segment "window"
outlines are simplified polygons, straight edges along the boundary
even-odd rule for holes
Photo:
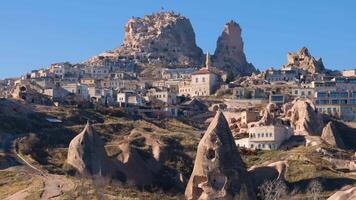
[[[202,82],[205,82],[205,77],[202,77]]]
[[[196,78],[196,83],[198,83],[198,78]]]
[[[264,137],[264,133],[263,134],[262,132],[261,137]]]

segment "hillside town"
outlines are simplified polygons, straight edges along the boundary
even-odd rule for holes
[[[194,31],[188,19],[174,12],[159,12],[139,18],[131,18],[125,26],[125,37],[122,45],[118,48],[100,54],[80,63],[60,62],[31,71],[17,78],[9,78],[0,81],[0,104],[11,99],[31,107],[58,110],[75,110],[79,112],[90,110],[98,111],[119,109],[123,116],[135,117],[135,123],[151,123],[150,128],[137,129],[134,125],[129,135],[125,135],[128,144],[119,142],[119,153],[114,163],[107,152],[115,143],[105,146],[102,138],[109,142],[110,135],[96,133],[95,128],[108,124],[94,126],[90,117],[77,119],[87,121],[79,134],[59,146],[66,149],[66,164],[79,174],[114,177],[119,175],[124,177],[117,180],[140,187],[157,184],[160,170],[164,169],[162,159],[169,159],[161,152],[163,143],[156,134],[166,127],[154,128],[151,134],[143,132],[170,121],[175,120],[184,122],[195,128],[194,135],[200,142],[192,148],[197,149],[191,171],[174,173],[175,181],[185,188],[185,199],[265,199],[255,192],[264,180],[284,180],[286,168],[292,166],[286,162],[297,154],[271,158],[274,162],[261,161],[260,166],[254,166],[247,171],[240,155],[259,155],[259,152],[288,152],[294,149],[311,147],[333,166],[330,172],[356,174],[356,129],[352,127],[356,120],[356,69],[338,71],[325,66],[322,59],[314,56],[306,47],[286,53],[285,65],[268,67],[261,72],[246,60],[240,25],[233,21],[227,22],[218,40],[214,54],[205,53],[196,45]],[[77,125],[65,118],[53,116],[46,118],[48,123],[61,123],[72,128]],[[150,149],[150,154],[142,157],[138,149]],[[331,153],[335,149],[344,149],[336,155],[343,155],[343,160]],[[261,167],[273,169],[277,175],[261,171]],[[137,137],[144,138],[144,142],[131,142]],[[353,185],[352,194],[356,195],[356,189]],[[20,112],[18,106],[13,107],[16,112]],[[270,179],[257,173],[274,177]],[[141,148],[132,147],[133,143]],[[306,159],[310,164],[312,159]]]
[[[62,105],[88,107],[92,106],[122,107],[129,112],[136,113],[152,118],[181,117],[188,117],[195,114],[194,107],[196,103],[205,104],[213,111],[222,110],[226,116],[235,116],[230,118],[231,127],[238,138],[246,134],[246,138],[236,140],[237,144],[254,149],[276,149],[293,134],[310,134],[309,132],[301,133],[298,125],[288,124],[276,124],[277,115],[286,114],[286,110],[278,110],[277,107],[288,107],[292,102],[301,101],[307,102],[318,114],[345,121],[356,121],[356,70],[349,70],[341,72],[327,70],[320,59],[315,59],[309,52],[306,47],[287,55],[288,63],[277,69],[271,67],[259,74],[254,73],[250,76],[242,76],[232,80],[228,72],[212,66],[211,56],[207,52],[204,64],[200,66],[169,68],[161,68],[160,78],[151,79],[140,77],[139,72],[122,67],[90,66],[83,64],[57,63],[50,66],[46,69],[34,70],[18,79],[7,79],[2,81],[1,89],[3,98],[10,98],[21,99],[29,103],[60,106]]]

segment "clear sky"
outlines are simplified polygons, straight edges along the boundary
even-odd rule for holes
[[[226,0],[13,0],[0,2],[0,78],[17,76],[31,70],[47,66],[52,63],[64,61],[79,62],[99,53],[119,46],[123,38],[125,22],[132,16],[138,17],[158,11],[162,8],[180,13],[190,19],[196,34],[197,44],[206,52],[214,52],[216,41],[222,30],[225,23],[232,19],[238,22],[243,30],[243,37],[245,44],[245,52],[249,61],[262,70],[270,66],[279,67],[286,62],[286,52],[295,51],[304,46],[308,47],[312,55],[323,58],[325,64],[328,68],[341,70],[356,68],[356,0],[342,0],[338,1],[328,0]]]

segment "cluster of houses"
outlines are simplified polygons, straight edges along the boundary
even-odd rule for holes
[[[52,65],[47,69],[35,70],[17,79],[0,80],[0,96],[7,98],[20,98],[30,103],[74,105],[100,104],[110,106],[118,106],[133,112],[153,117],[176,117],[180,115],[193,115],[197,112],[205,110],[203,105],[196,97],[200,99],[217,95],[217,90],[228,91],[226,94],[222,93],[221,101],[229,106],[225,109],[231,109],[246,113],[243,118],[246,122],[256,120],[256,109],[260,108],[271,102],[280,105],[297,98],[308,98],[315,102],[318,111],[336,118],[347,121],[356,121],[356,70],[345,71],[340,74],[332,75],[325,73],[310,73],[297,67],[284,67],[280,69],[270,68],[260,74],[247,77],[241,77],[232,82],[225,83],[226,74],[211,65],[210,57],[208,53],[205,64],[202,68],[193,67],[189,68],[163,68],[160,75],[161,79],[142,79],[135,70],[128,70],[128,68],[116,68],[112,66],[90,66],[83,64],[58,63]],[[293,134],[291,128],[284,126],[265,126],[263,127],[252,127],[247,130],[248,136],[238,144],[253,149],[277,149],[283,141],[287,139]]]
[[[161,72],[161,79],[149,80],[139,77],[135,71],[120,68],[89,66],[82,64],[73,65],[68,62],[53,64],[47,69],[34,70],[18,79],[7,79],[0,82],[0,96],[7,98],[19,98],[31,103],[63,105],[72,105],[83,106],[89,104],[97,104],[109,106],[119,106],[136,112],[143,113],[153,117],[164,116],[178,116],[178,112],[180,105],[191,97],[200,96],[208,96],[213,95],[221,83],[219,70],[211,68],[210,63],[210,57],[208,54],[206,65],[200,69],[194,68],[164,68]]]

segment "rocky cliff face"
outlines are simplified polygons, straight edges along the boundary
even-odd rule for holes
[[[255,199],[255,197],[252,184],[233,139],[232,135],[227,122],[223,114],[219,111],[211,123],[203,137],[199,143],[193,170],[185,192],[186,198],[191,200],[226,199]]]
[[[318,111],[317,111],[314,103],[308,99],[298,99],[293,102],[293,106],[287,111],[286,115],[287,117],[290,121],[291,127],[295,130],[295,134],[300,135],[320,136],[322,132],[323,128],[323,124],[322,117]]]
[[[125,35],[123,43],[120,47],[109,52],[104,53],[89,60],[87,63],[93,64],[97,63],[102,64],[104,59],[105,61],[114,63],[124,59],[131,60],[141,66],[152,65],[165,65],[178,66],[201,65],[203,57],[202,50],[196,45],[195,36],[191,23],[187,18],[171,12],[161,12],[150,15],[147,15],[141,18],[131,18],[125,26]]]
[[[241,35],[241,29],[239,25],[233,21],[229,21],[225,26],[223,31],[221,35],[217,41],[217,46],[214,55],[214,59],[213,66],[217,67],[226,71],[226,72],[231,71],[235,74],[250,75],[256,70],[252,64],[248,63],[246,57],[244,53],[244,44]]]
[[[321,58],[316,59],[312,56],[311,55],[306,47],[301,48],[298,52],[293,53],[289,53],[287,54],[288,64],[283,66],[284,67],[294,67],[307,71],[311,73],[322,73],[326,71],[326,70],[323,63]]]
[[[345,146],[333,122],[329,122],[324,128],[322,132],[321,138],[327,143],[335,147],[341,148],[345,148]]]

